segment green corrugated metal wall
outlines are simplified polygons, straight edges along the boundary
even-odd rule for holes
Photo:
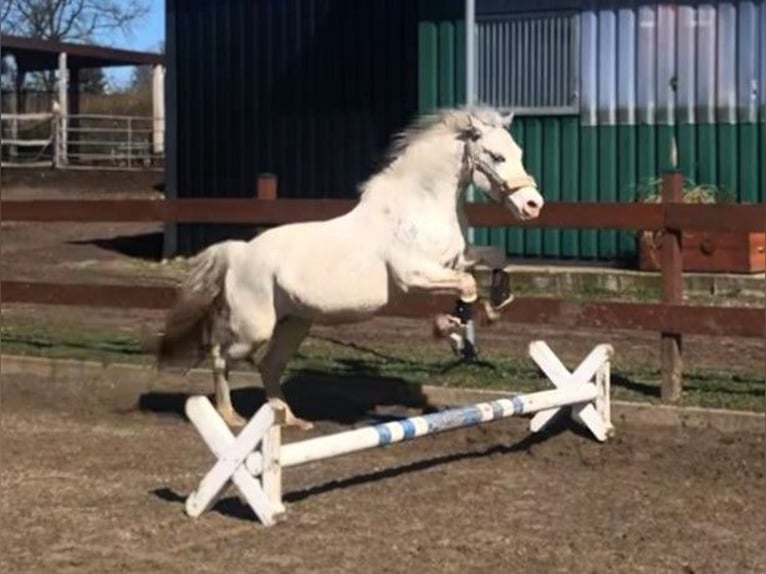
[[[671,167],[671,149],[675,137],[678,153],[678,166],[687,177],[699,183],[714,184],[734,192],[736,199],[743,202],[763,202],[766,185],[766,126],[764,122],[671,123],[609,122],[589,125],[578,116],[516,117],[510,130],[523,149],[526,169],[537,178],[546,201],[609,202],[634,202],[637,184],[658,176]],[[462,1],[419,0],[419,111],[423,113],[443,106],[458,105],[464,102],[465,42]],[[560,230],[479,229],[475,229],[475,241],[480,244],[504,245],[509,255],[533,258],[568,258],[630,261],[636,255],[636,243],[632,232]]]

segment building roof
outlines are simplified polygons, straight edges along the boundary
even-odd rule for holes
[[[98,46],[22,37],[3,34],[0,40],[0,51],[3,57],[7,55],[13,55],[20,69],[27,71],[52,70],[58,68],[58,55],[63,52],[67,53],[67,68],[95,68],[121,66],[148,65],[164,64],[164,55],[159,53],[135,51]]]

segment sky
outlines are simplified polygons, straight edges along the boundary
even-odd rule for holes
[[[104,43],[114,47],[140,51],[158,51],[161,43],[165,38],[165,0],[149,0],[150,12],[142,21],[136,23],[132,33]],[[107,69],[107,74],[114,84],[123,85],[129,81],[132,73],[132,68],[128,67]]]

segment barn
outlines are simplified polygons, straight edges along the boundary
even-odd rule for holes
[[[547,201],[632,202],[662,172],[676,164],[691,182],[715,186],[734,201],[763,202],[766,177],[766,6],[763,0],[731,2],[672,2],[549,0],[201,0],[193,2],[167,1],[167,192],[170,197],[252,197],[259,173],[277,174],[280,197],[354,197],[357,185],[375,168],[391,136],[418,113],[471,101],[512,108],[518,113],[511,130],[524,149],[526,168],[538,178]],[[474,241],[504,246],[508,254],[517,258],[629,261],[636,255],[634,235],[615,231],[474,229]],[[184,224],[167,229],[165,252],[189,253],[221,238],[253,233],[240,226]]]

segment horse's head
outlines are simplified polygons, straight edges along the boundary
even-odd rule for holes
[[[509,132],[512,114],[503,115],[493,110],[489,110],[465,111],[457,114],[452,118],[460,139],[465,142],[464,153],[465,171],[471,182],[494,200],[507,206],[518,220],[529,220],[538,217],[545,201],[537,188],[536,182],[525,170],[522,161],[522,151]]]

